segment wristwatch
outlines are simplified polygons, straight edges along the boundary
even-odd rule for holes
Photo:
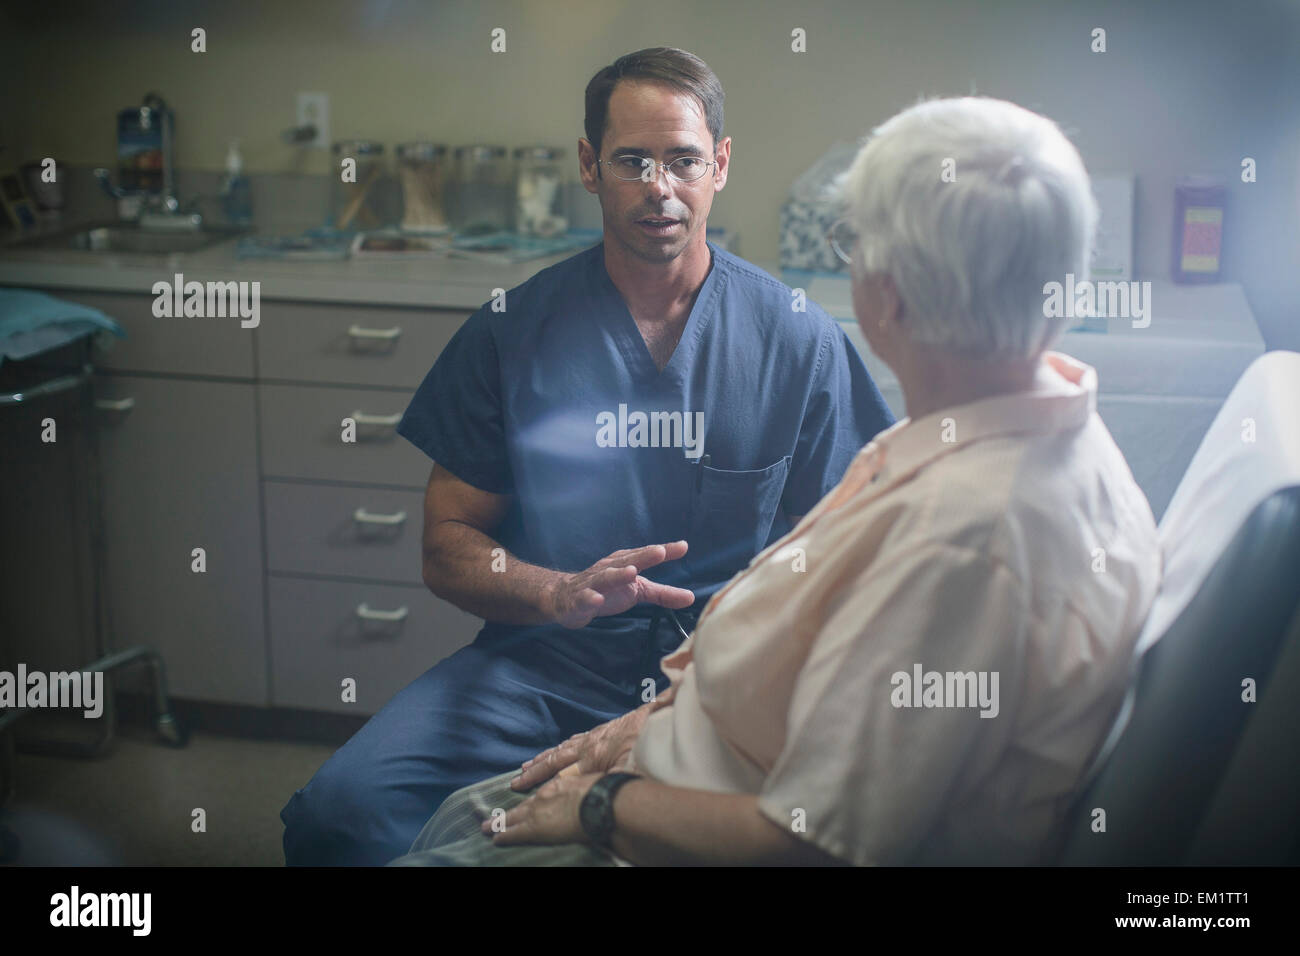
[[[607,774],[596,781],[584,797],[579,808],[580,823],[585,833],[598,846],[608,849],[615,827],[613,811],[613,801],[618,789],[631,780],[640,778],[639,774],[617,772]]]

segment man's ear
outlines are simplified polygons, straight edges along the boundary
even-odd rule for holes
[[[890,323],[901,321],[904,314],[902,299],[898,293],[898,286],[894,285],[893,278],[884,272],[876,272],[862,278],[862,282],[880,320],[886,320]]]
[[[715,159],[717,163],[714,172],[714,184],[715,192],[721,190],[726,184],[729,169],[731,137],[726,137],[719,143],[715,153]]]
[[[602,178],[600,168],[597,162],[598,155],[590,142],[585,138],[579,138],[578,146],[579,173],[582,182],[587,191],[594,194],[598,193]]]
[[[881,311],[882,316],[892,322],[901,322],[904,314],[904,307],[896,286],[891,276],[885,273],[875,275],[870,278],[873,288],[873,293],[877,298]]]

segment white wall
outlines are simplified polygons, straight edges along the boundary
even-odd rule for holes
[[[18,89],[0,127],[22,159],[51,155],[76,164],[106,164],[112,158],[114,113],[157,88],[178,111],[178,159],[185,167],[220,169],[228,139],[239,136],[251,172],[326,171],[324,152],[305,157],[279,142],[279,132],[291,124],[296,90],[329,91],[334,137],[365,136],[392,143],[425,136],[447,142],[554,143],[573,150],[582,129],[582,92],[592,73],[624,52],[655,44],[687,47],[710,63],[728,91],[726,133],[734,137],[732,178],[715,205],[714,222],[740,231],[742,255],[775,261],[780,202],[792,179],[836,139],[855,139],[920,96],[978,92],[1008,98],[1045,113],[1068,128],[1093,172],[1127,171],[1140,177],[1136,261],[1144,276],[1167,277],[1170,257],[1173,180],[1187,173],[1215,173],[1231,184],[1224,278],[1243,282],[1270,346],[1300,349],[1300,242],[1295,225],[1300,214],[1300,6],[1288,0],[1219,3],[1208,0],[990,0],[823,0],[797,4],[776,0],[448,0],[285,0],[263,3],[220,3],[189,0],[45,0],[0,13],[0,32],[16,35]],[[1245,155],[1259,162],[1259,182],[1248,186],[1236,178]],[[189,30],[207,29],[208,53],[190,53]],[[489,30],[507,29],[507,54],[489,52]],[[1090,30],[1107,29],[1108,53],[1090,53]],[[809,53],[790,53],[790,31],[807,30]]]

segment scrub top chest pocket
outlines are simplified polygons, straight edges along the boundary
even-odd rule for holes
[[[729,470],[713,467],[708,455],[694,465],[697,490],[693,497],[689,559],[697,570],[729,575],[746,567],[752,558],[764,548],[780,505],[792,457],[787,456],[764,468],[752,470]]]

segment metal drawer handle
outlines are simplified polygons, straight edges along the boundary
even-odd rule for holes
[[[365,602],[356,607],[356,615],[359,619],[368,621],[398,622],[405,619],[408,613],[408,609],[405,605],[393,611],[371,610]]]
[[[396,426],[402,417],[402,413],[398,412],[391,415],[368,415],[360,411],[354,411],[351,416],[357,425],[382,426],[392,427]]]
[[[404,523],[408,514],[403,510],[391,515],[369,513],[363,506],[354,512],[354,520],[359,523],[377,525],[393,526]]]
[[[389,329],[374,329],[362,327],[354,324],[348,329],[348,334],[352,339],[393,340],[400,336],[402,330],[400,326]]]
[[[89,380],[91,367],[87,365],[82,373],[55,378],[34,386],[29,389],[12,393],[0,393],[0,405],[22,404],[47,395],[56,394],[68,391]]]
[[[135,405],[135,401],[134,397],[127,397],[115,400],[111,399],[95,399],[95,407],[100,410],[106,411],[125,412],[133,409]]]

